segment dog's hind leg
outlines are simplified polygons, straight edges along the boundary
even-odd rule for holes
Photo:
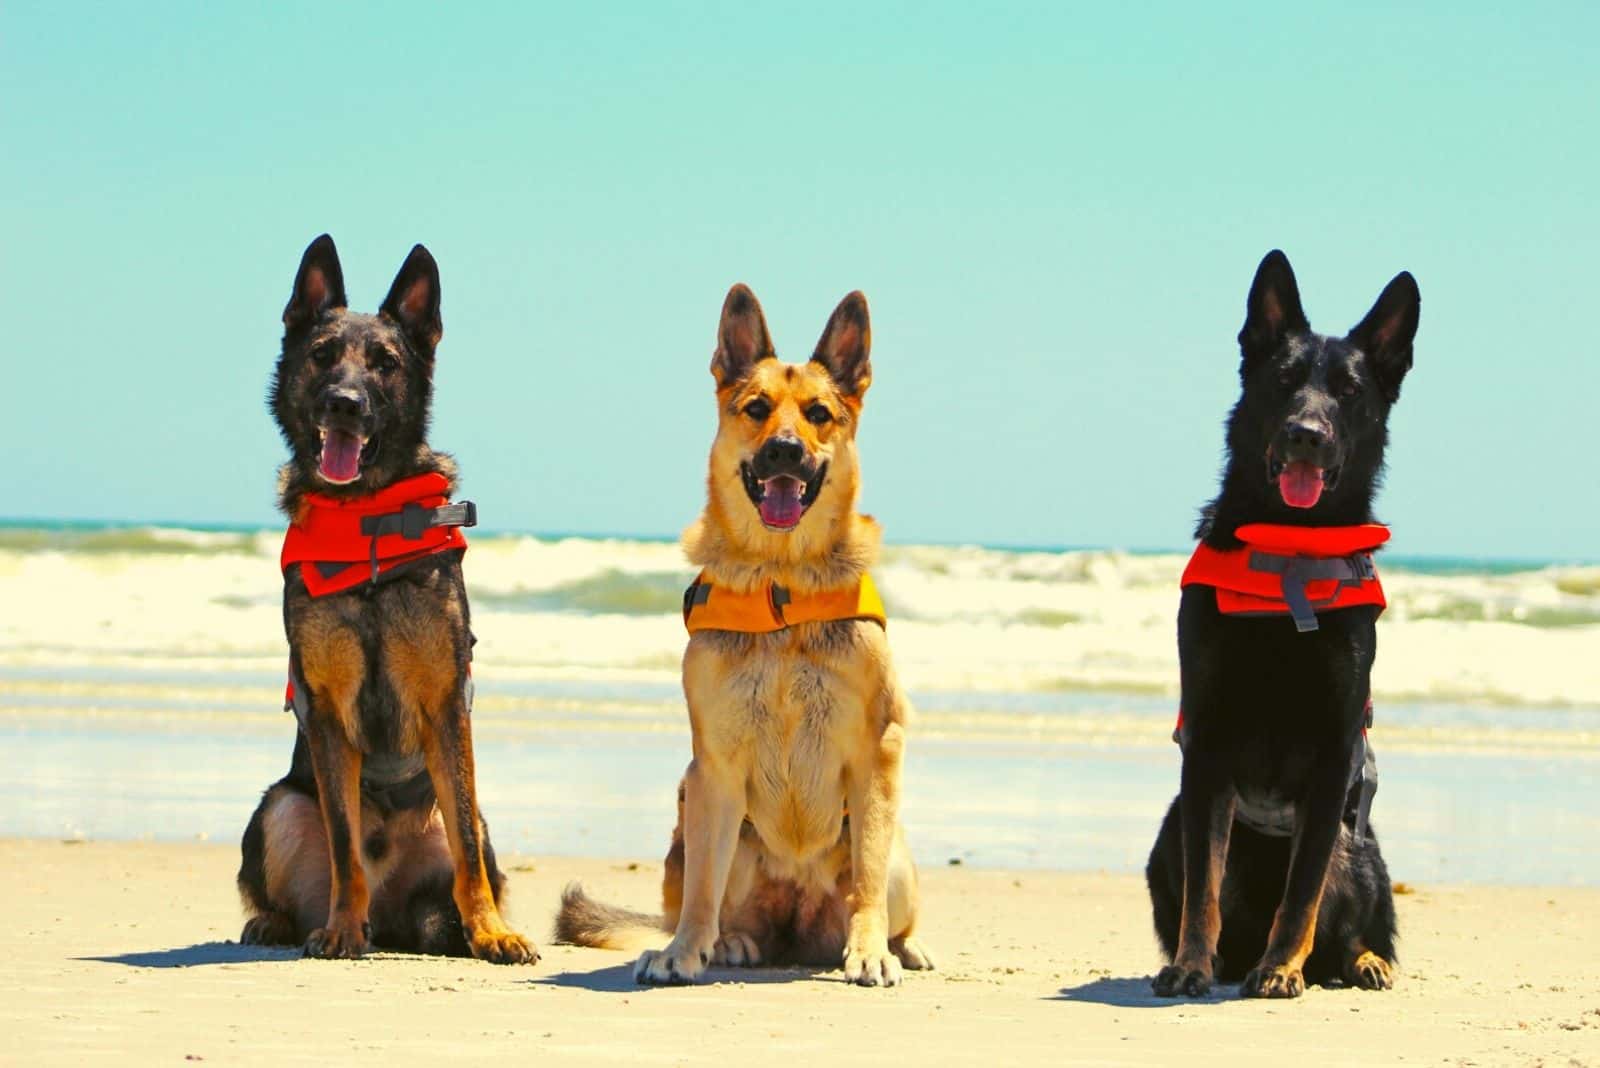
[[[281,782],[268,789],[252,817],[243,837],[239,885],[249,916],[240,937],[241,943],[263,945],[296,945],[303,942],[310,931],[325,923],[329,894],[328,849],[316,799],[292,786]]]
[[[919,901],[918,877],[910,851],[904,839],[903,829],[897,827],[891,857],[887,892],[889,929],[892,933],[888,943],[890,950],[907,970],[934,970],[935,964],[933,956],[914,934]]]
[[[1165,959],[1171,963],[1177,951],[1181,919],[1183,884],[1182,877],[1183,863],[1179,800],[1175,798],[1169,807],[1148,858],[1145,875],[1151,902],[1154,927]]]
[[[1391,882],[1373,830],[1369,826],[1366,840],[1351,849],[1354,880],[1363,899],[1362,923],[1358,931],[1343,944],[1341,976],[1346,985],[1369,990],[1383,990],[1393,987],[1397,961],[1395,943],[1397,928]]]

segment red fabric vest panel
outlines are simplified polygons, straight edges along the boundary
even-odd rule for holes
[[[1237,549],[1221,550],[1202,543],[1197,546],[1183,574],[1180,586],[1203,585],[1216,589],[1218,609],[1224,614],[1288,614],[1290,610],[1283,596],[1281,574],[1250,568],[1252,554],[1263,553],[1273,556],[1318,559],[1346,557],[1370,552],[1390,539],[1388,528],[1374,524],[1344,527],[1312,528],[1250,523],[1234,532],[1245,545]],[[1366,605],[1387,606],[1383,588],[1374,568],[1371,578],[1359,581],[1331,579],[1307,581],[1306,595],[1318,612]]]
[[[311,596],[318,597],[354,588],[371,579],[370,558],[373,537],[360,532],[363,518],[398,512],[408,503],[431,509],[448,504],[449,481],[441,474],[431,473],[404,479],[372,495],[346,499],[308,493],[300,521],[289,525],[280,556],[280,567],[285,573],[291,565],[301,564],[301,576]],[[379,573],[432,554],[466,548],[467,542],[463,528],[452,526],[425,528],[420,539],[407,539],[397,533],[377,538]],[[330,575],[317,566],[341,563],[350,565]]]

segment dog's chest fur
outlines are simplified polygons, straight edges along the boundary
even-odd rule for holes
[[[312,695],[316,715],[336,718],[350,741],[368,756],[373,772],[381,772],[385,758],[413,758],[421,754],[425,718],[441,716],[463,687],[470,640],[458,566],[451,562],[388,584],[369,594],[344,594],[313,600],[297,585],[286,592],[286,630]],[[414,760],[402,760],[405,769],[413,769]]]
[[[800,859],[812,857],[833,846],[839,839],[846,801],[845,771],[850,754],[862,751],[862,739],[883,729],[873,721],[881,716],[886,650],[882,629],[869,622],[805,624],[767,636],[705,632],[692,639],[685,658],[685,684],[698,751],[710,751],[729,766],[720,771],[738,777],[745,792],[747,816],[770,851]]]

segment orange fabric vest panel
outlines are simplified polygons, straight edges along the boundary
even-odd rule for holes
[[[737,593],[715,585],[702,573],[684,594],[684,623],[691,634],[708,629],[746,633],[772,633],[798,623],[852,620],[869,620],[886,627],[886,614],[883,603],[869,575],[863,575],[857,585],[848,588],[805,595],[790,595],[786,589],[771,582],[750,593]]]

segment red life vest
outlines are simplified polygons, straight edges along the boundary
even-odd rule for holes
[[[342,499],[314,493],[306,494],[298,521],[289,524],[280,556],[280,566],[286,575],[291,566],[300,564],[300,576],[312,598],[352,589],[367,581],[376,585],[386,572],[437,553],[467,548],[463,527],[476,524],[475,507],[470,501],[451,506],[448,496],[449,482],[443,474],[430,473],[407,478],[366,497]]]
[[[305,495],[299,522],[290,522],[280,555],[280,569],[286,574],[292,565],[300,565],[300,576],[312,598],[352,589],[368,581],[375,585],[397,567],[449,550],[465,550],[467,543],[463,528],[477,523],[474,503],[449,504],[449,481],[443,474],[427,473],[402,480],[366,497],[341,499],[314,493]],[[284,705],[302,715],[296,704],[296,686],[291,663]]]
[[[1301,633],[1317,630],[1317,613],[1359,606],[1387,606],[1371,553],[1390,538],[1389,528],[1376,524],[1320,528],[1265,524],[1239,526],[1234,535],[1245,544],[1237,549],[1221,550],[1200,542],[1182,575],[1181,586],[1201,585],[1215,588],[1218,610],[1225,615],[1290,615]]]

